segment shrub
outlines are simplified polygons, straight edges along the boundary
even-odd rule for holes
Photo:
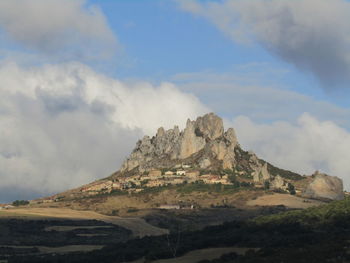
[[[25,200],[17,200],[13,202],[12,205],[15,206],[28,205],[29,203],[29,201]]]
[[[296,193],[294,185],[293,186],[290,182],[288,185],[288,190],[291,195],[295,195]]]
[[[127,214],[128,213],[138,212],[140,210],[136,208],[130,208],[127,210]]]
[[[270,182],[269,181],[265,181],[264,184],[264,189],[266,190],[270,189]]]

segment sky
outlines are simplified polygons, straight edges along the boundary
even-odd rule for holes
[[[158,127],[172,128],[175,124],[183,128],[188,117],[192,119],[208,112],[214,112],[224,119],[225,127],[234,127],[242,148],[256,152],[262,158],[277,166],[304,174],[312,174],[316,169],[342,178],[346,189],[350,190],[350,166],[347,161],[350,153],[350,24],[350,2],[343,0],[220,0],[141,0],[135,1],[113,0],[1,0],[0,8],[0,202],[8,202],[17,199],[31,199],[63,191],[107,176],[117,170],[140,138],[145,135],[154,135]]]

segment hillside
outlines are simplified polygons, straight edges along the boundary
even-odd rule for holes
[[[289,211],[274,215],[265,216],[246,221],[235,221],[216,226],[211,226],[198,231],[180,233],[176,232],[166,236],[152,237],[146,237],[117,244],[113,244],[92,252],[82,253],[77,253],[73,256],[57,255],[47,255],[43,257],[33,256],[13,258],[12,262],[93,262],[103,257],[105,262],[169,262],[164,259],[174,259],[170,262],[180,262],[191,256],[193,262],[207,263],[242,262],[306,262],[350,262],[350,247],[349,243],[350,225],[349,209],[350,203],[349,198],[341,201],[337,201],[319,207],[298,211]],[[211,251],[218,258],[209,260],[201,257],[201,253],[206,251]],[[221,250],[221,255],[217,253]]]
[[[188,120],[185,129],[181,131],[176,125],[173,129],[166,130],[160,127],[154,137],[146,136],[137,142],[136,146],[128,158],[123,163],[120,170],[106,178],[78,188],[46,198],[32,201],[31,205],[67,206],[77,209],[90,209],[107,214],[117,213],[122,214],[131,209],[149,209],[165,207],[196,208],[206,208],[216,206],[245,206],[246,202],[262,195],[273,192],[295,195],[299,197],[325,200],[338,200],[343,198],[343,187],[341,179],[316,172],[313,176],[305,176],[279,168],[257,157],[255,153],[246,151],[241,148],[233,128],[228,128],[225,132],[222,119],[210,112],[194,121]]]
[[[302,175],[276,167],[251,152],[244,151],[238,142],[233,128],[224,131],[223,120],[211,112],[194,121],[188,120],[185,129],[181,131],[176,127],[167,131],[160,127],[154,137],[146,136],[136,144],[135,148],[119,170],[108,177],[68,191],[36,200],[15,202],[19,207],[4,209],[0,212],[4,233],[0,250],[0,258],[12,262],[188,262],[210,263],[235,262],[325,262],[344,262],[348,261],[349,211],[349,200],[345,198],[341,179],[318,172],[308,176]],[[21,241],[16,243],[16,236],[21,236]]]

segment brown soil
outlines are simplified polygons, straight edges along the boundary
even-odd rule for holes
[[[321,201],[307,199],[296,196],[286,194],[282,194],[274,193],[275,194],[261,196],[254,200],[250,200],[245,203],[249,206],[272,206],[283,205],[289,208],[302,208],[302,209],[310,207],[320,205],[325,203]]]

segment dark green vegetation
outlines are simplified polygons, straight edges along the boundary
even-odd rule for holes
[[[334,201],[328,204],[316,207],[309,208],[305,210],[298,210],[288,211],[284,213],[277,214],[261,217],[254,218],[254,222],[259,225],[278,224],[299,224],[306,227],[312,228],[316,228],[324,226],[341,226],[338,224],[344,224],[344,227],[350,227],[350,218],[350,198],[347,198],[341,201]]]
[[[198,181],[191,183],[186,183],[174,185],[168,185],[153,187],[143,187],[143,191],[136,193],[132,193],[132,195],[143,195],[149,193],[157,193],[161,192],[165,190],[175,190],[179,193],[184,193],[186,194],[194,192],[212,192],[226,194],[232,194],[237,192],[240,190],[246,190],[252,188],[253,184],[248,183],[244,182],[238,182],[233,185],[224,185],[220,183],[216,184],[206,184],[202,181]]]
[[[211,247],[226,247],[230,246],[241,247],[260,248],[256,251],[251,250],[245,255],[230,254],[213,261],[202,261],[202,263],[243,262],[318,262],[350,262],[350,199],[342,201],[333,202],[317,208],[312,208],[301,211],[289,211],[279,214],[260,217],[251,220],[227,222],[221,225],[207,227],[199,231],[183,232],[174,230],[170,235],[155,237],[146,237],[125,242],[111,244],[97,251],[64,255],[29,256],[23,257],[19,256],[10,258],[9,262],[123,262],[135,260],[144,256],[147,260],[173,257],[182,255],[192,250]]]
[[[224,204],[218,204],[207,209],[183,210],[164,210],[155,212],[142,217],[150,224],[162,228],[169,229],[171,233],[178,233],[178,231],[184,232],[189,231],[197,231],[203,229],[209,225],[219,225],[225,222],[234,221],[243,221],[251,219],[261,215],[269,215],[288,210],[285,206],[263,207],[251,210],[246,210],[228,206]]]
[[[247,175],[248,174],[252,174],[250,173],[253,172],[250,167],[249,162],[251,154],[249,152],[245,151],[239,147],[235,147],[235,153],[237,157],[237,159],[238,165],[235,167],[237,171],[245,171]],[[284,178],[286,179],[295,180],[300,180],[304,178],[304,177],[299,174],[286,170],[276,167],[269,163],[267,163],[267,167],[270,174],[274,176],[279,175]],[[264,164],[266,162],[263,160],[259,159],[260,164]]]
[[[17,200],[13,202],[12,205],[14,206],[18,206],[25,205],[29,204],[29,201],[25,200]]]
[[[286,170],[279,168],[278,168],[274,166],[269,163],[268,162],[267,168],[268,166],[268,171],[273,175],[279,175],[284,178],[292,180],[302,180],[304,177],[296,173]]]
[[[131,231],[114,225],[95,220],[51,220],[7,219],[0,219],[0,259],[5,259],[12,255],[17,255],[21,254],[26,255],[39,252],[36,246],[41,246],[58,247],[70,245],[98,245],[115,244],[128,240],[131,235]],[[29,246],[27,248],[21,246]]]

